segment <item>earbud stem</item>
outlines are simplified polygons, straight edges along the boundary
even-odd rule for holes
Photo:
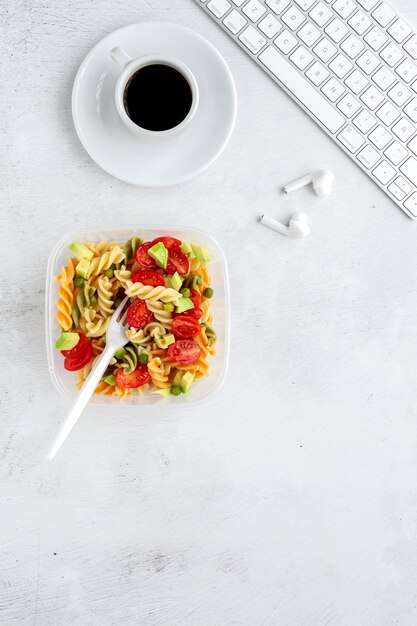
[[[313,175],[309,174],[295,180],[295,181],[291,182],[283,187],[283,191],[288,194],[289,193],[307,185],[311,183],[312,181],[312,176]]]
[[[280,222],[277,221],[264,215],[262,215],[260,222],[264,225],[284,235],[289,235],[289,228]]]

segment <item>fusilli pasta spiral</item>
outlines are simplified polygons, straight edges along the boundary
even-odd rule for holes
[[[61,275],[57,279],[59,282],[59,288],[58,290],[59,296],[57,304],[57,320],[61,328],[65,331],[67,331],[71,329],[73,322],[71,315],[72,309],[74,285],[73,284],[73,280],[75,271],[74,266],[74,262],[71,260],[68,265],[61,268]]]
[[[157,286],[145,285],[139,282],[132,283],[127,282],[125,292],[130,297],[138,297],[143,300],[155,301],[159,300],[164,303],[172,303],[177,305],[181,296],[179,292],[173,289],[162,286]]]
[[[119,245],[115,245],[111,249],[102,253],[99,257],[93,258],[91,262],[88,270],[87,277],[98,275],[110,268],[114,264],[120,263],[125,259],[125,255]]]

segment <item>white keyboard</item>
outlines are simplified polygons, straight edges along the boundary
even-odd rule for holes
[[[378,0],[195,0],[322,128],[396,203],[410,218],[417,219],[417,61],[417,33],[387,2]]]

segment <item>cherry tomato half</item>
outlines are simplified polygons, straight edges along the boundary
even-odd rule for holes
[[[197,343],[191,339],[181,339],[176,341],[168,347],[168,352],[167,350],[168,357],[178,364],[189,364],[194,362],[198,360],[201,354],[201,350]]]
[[[77,344],[70,350],[61,350],[61,353],[64,357],[71,356],[75,355],[83,351],[84,347],[89,343],[86,337],[83,333],[78,332],[79,338],[79,340]]]
[[[165,282],[163,276],[157,272],[152,270],[141,270],[134,273],[131,278],[132,282],[139,282],[145,285],[156,286],[164,286]]]
[[[197,336],[200,332],[200,325],[197,319],[189,316],[178,315],[174,319],[172,325],[172,331],[175,337],[184,338],[184,339],[193,337]]]
[[[192,288],[190,291],[190,295],[189,297],[193,303],[194,305],[194,307],[199,307],[199,306],[201,302],[202,298],[199,292],[196,290]]]
[[[198,320],[202,317],[203,313],[202,309],[198,307],[195,307],[195,308],[184,311],[181,313],[175,313],[173,314],[174,318],[180,315],[189,317],[194,318]]]
[[[175,238],[171,237],[158,237],[152,241],[152,245],[154,245],[160,242],[162,242],[168,251],[170,248],[182,246],[180,245],[183,243],[179,240]]]
[[[189,271],[189,261],[187,257],[181,250],[179,246],[175,246],[170,248],[168,252],[168,261],[166,270],[165,270],[167,274],[174,274],[176,270],[180,275],[185,274]]]
[[[151,320],[153,316],[152,312],[147,308],[145,301],[140,299],[141,298],[136,298],[130,305],[127,311],[126,322],[132,327],[139,329],[144,328]]]
[[[147,242],[142,244],[136,249],[135,256],[136,260],[142,267],[149,268],[156,268],[157,266],[154,260],[149,256],[148,252],[149,248],[153,246],[153,242]]]
[[[69,371],[76,371],[82,369],[86,365],[87,365],[93,356],[93,348],[91,343],[87,342],[83,351],[75,355],[69,355],[65,357],[64,364],[65,369]]]
[[[134,371],[129,374],[125,374],[124,370],[121,368],[117,370],[116,377],[116,383],[119,387],[126,388],[137,388],[142,386],[150,381],[151,379],[147,366],[140,364]]]

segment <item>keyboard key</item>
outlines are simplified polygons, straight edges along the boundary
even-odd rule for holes
[[[328,67],[340,78],[344,78],[353,66],[351,62],[345,57],[341,54],[338,54],[333,60]]]
[[[404,199],[406,195],[396,184],[394,180],[388,187],[388,189],[390,192],[396,199],[400,201]]]
[[[348,119],[349,119],[359,110],[361,106],[357,100],[350,94],[348,93],[338,102],[337,106]]]
[[[417,66],[414,62],[407,58],[406,57],[399,65],[395,70],[395,71],[406,83],[410,83],[417,75]]]
[[[382,49],[379,53],[381,57],[390,67],[394,67],[403,57],[404,55],[400,48],[392,42],[390,42],[387,46]]]
[[[372,23],[372,20],[361,10],[359,10],[351,17],[348,23],[357,34],[363,35]]]
[[[403,44],[403,47],[410,56],[415,60],[417,59],[417,34],[415,34]]]
[[[316,0],[295,0],[296,3],[305,11],[306,11],[314,4]]]
[[[411,214],[415,217],[417,216],[417,192],[415,192],[402,204],[408,209]]]
[[[345,122],[344,118],[329,104],[313,86],[300,75],[296,69],[271,46],[268,46],[258,57],[261,62],[276,76],[297,99],[301,101],[308,110],[332,133],[336,133],[342,126]]]
[[[331,78],[322,88],[322,91],[327,97],[331,102],[335,102],[345,91],[345,89],[335,78]]]
[[[415,81],[411,86],[411,87],[416,94],[417,92],[417,81]]]
[[[262,4],[257,0],[250,0],[243,8],[243,13],[248,16],[251,21],[255,22],[266,13],[266,10],[263,4]]]
[[[417,160],[413,157],[409,157],[399,168],[402,173],[412,182],[414,186],[417,186]]]
[[[385,149],[384,154],[389,160],[393,165],[397,166],[407,157],[409,153],[404,147],[404,146],[397,141],[394,141]]]
[[[260,35],[259,31],[252,26],[248,26],[239,36],[239,40],[254,54],[257,54],[264,46],[267,42],[265,38]]]
[[[290,5],[290,0],[266,0],[266,5],[273,11],[278,15],[279,14],[286,8]]]
[[[232,1],[236,6],[240,7],[246,0],[232,0]]]
[[[354,94],[357,95],[368,85],[368,81],[359,71],[355,69],[345,80],[345,84],[349,87]]]
[[[261,20],[258,24],[258,28],[269,38],[275,37],[278,32],[282,29],[282,24],[271,14],[269,14]]]
[[[397,43],[401,43],[410,35],[411,31],[411,27],[403,20],[399,18],[389,27],[387,31],[393,38]]]
[[[300,46],[291,54],[290,59],[300,70],[305,70],[314,58],[312,54],[310,54],[304,46]]]
[[[320,59],[322,62],[326,63],[332,58],[337,51],[337,49],[328,39],[324,38],[312,49],[315,53]]]
[[[357,65],[368,75],[372,74],[375,69],[380,65],[380,61],[378,59],[373,53],[367,50],[356,60]]]
[[[354,59],[364,48],[364,44],[355,35],[351,34],[342,42],[340,48],[347,54],[349,58]]]
[[[372,116],[367,110],[362,110],[352,121],[358,129],[365,134],[367,134],[374,127],[377,122],[374,116]]]
[[[378,87],[384,91],[388,89],[396,80],[395,76],[389,69],[382,65],[375,73],[372,77],[372,79]]]
[[[400,112],[389,102],[385,102],[376,112],[376,116],[387,126],[391,126],[400,116]]]
[[[337,0],[332,4],[332,9],[338,13],[343,19],[347,19],[353,12],[358,6],[352,0]]]
[[[378,125],[368,136],[369,140],[379,149],[381,150],[386,147],[391,140],[392,140],[392,136],[382,125]]]
[[[221,18],[224,16],[227,11],[231,8],[231,4],[226,0],[211,0],[207,5],[207,7],[216,17]]]
[[[363,8],[368,11],[371,11],[379,1],[380,0],[357,0],[357,1],[362,7]]]
[[[388,95],[394,103],[401,107],[406,103],[412,95],[412,93],[406,86],[401,83],[398,83],[388,91]]]
[[[274,41],[274,43],[284,54],[288,54],[292,50],[293,50],[298,43],[298,41],[290,32],[286,30],[282,31]]]
[[[416,137],[412,139],[408,144],[409,149],[416,155],[417,155],[417,137]]]
[[[316,86],[320,86],[329,75],[329,73],[320,63],[316,62],[307,70],[306,75]]]
[[[237,10],[232,10],[226,17],[223,21],[225,25],[233,34],[237,34],[247,23],[247,20],[243,18],[241,14]]]
[[[378,152],[374,148],[368,144],[358,153],[357,158],[368,170],[375,166],[378,161],[380,160],[380,156]]]
[[[387,161],[383,160],[372,172],[376,179],[380,181],[384,186],[396,175],[396,171]]]
[[[369,44],[374,51],[378,51],[388,40],[387,35],[377,27],[375,26],[364,36],[364,40]]]
[[[337,18],[335,18],[326,26],[325,31],[328,36],[336,43],[340,42],[343,38],[349,31],[349,30],[343,22]]]
[[[333,15],[332,11],[322,2],[319,2],[309,13],[309,15],[318,26],[324,26],[330,19]]]
[[[292,30],[296,30],[305,20],[304,15],[295,7],[291,7],[281,16],[281,20]]]
[[[371,86],[367,88],[365,92],[359,97],[366,105],[370,110],[374,110],[381,104],[384,99],[384,97],[375,87],[371,85]]]
[[[410,193],[412,189],[411,185],[406,181],[403,177],[399,176],[394,181],[396,184],[406,195]]]
[[[384,28],[395,18],[396,14],[395,10],[386,2],[382,2],[382,4],[377,7],[372,13],[372,17]]]
[[[308,46],[312,46],[320,39],[321,35],[321,31],[318,30],[311,22],[307,22],[297,33],[298,37]]]
[[[417,130],[406,118],[401,118],[391,129],[394,134],[403,142],[407,142]]]
[[[355,153],[365,142],[363,138],[351,125],[347,125],[337,136],[339,140],[351,153]]]
[[[417,98],[413,98],[404,108],[403,110],[406,114],[413,122],[417,122]]]

